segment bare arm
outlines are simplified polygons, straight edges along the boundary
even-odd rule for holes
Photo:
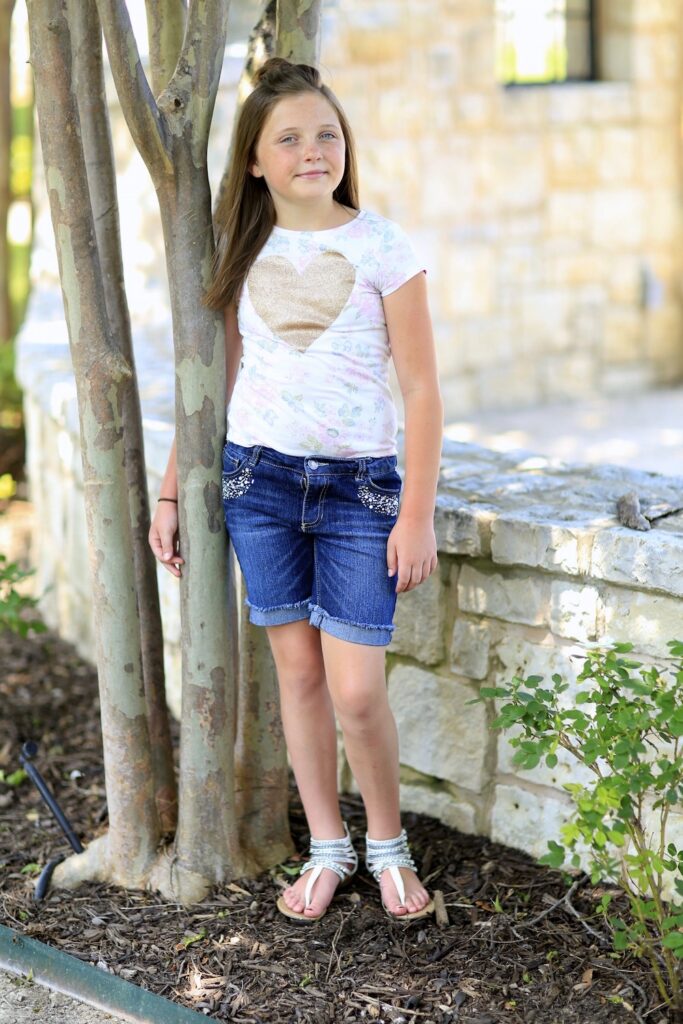
[[[397,591],[412,589],[428,577],[437,565],[436,544],[433,523],[441,456],[443,432],[443,404],[439,386],[437,362],[427,298],[427,287],[424,273],[419,273],[383,299],[385,315],[395,367],[404,400],[405,414],[405,482],[399,517],[388,543],[388,567],[398,572]]]

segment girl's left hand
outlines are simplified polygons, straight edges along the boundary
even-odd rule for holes
[[[396,589],[397,593],[410,591],[426,580],[436,568],[438,564],[436,541],[432,519],[416,520],[402,519],[400,515],[389,536],[387,544],[387,562],[389,577],[398,574]]]

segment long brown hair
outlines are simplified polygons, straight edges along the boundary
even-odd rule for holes
[[[306,64],[294,64],[282,57],[271,57],[260,67],[255,76],[256,86],[243,103],[239,113],[234,135],[234,146],[223,194],[215,214],[216,242],[212,265],[212,281],[201,301],[211,309],[222,309],[233,301],[237,302],[241,287],[250,267],[270,234],[275,222],[275,208],[264,178],[252,176],[248,168],[256,157],[256,147],[265,122],[277,102],[285,96],[308,91],[323,95],[333,107],[338,117],[346,146],[344,174],[332,196],[338,203],[359,210],[357,170],[354,141],[350,127],[340,104],[328,86],[323,84],[318,69]]]

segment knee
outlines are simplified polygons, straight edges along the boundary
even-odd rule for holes
[[[287,697],[304,700],[319,696],[326,686],[326,681],[323,667],[317,663],[303,664],[299,663],[287,667],[278,673],[278,677],[280,688]]]
[[[334,701],[335,710],[344,729],[360,732],[367,731],[375,727],[378,717],[382,714],[387,703],[386,692],[378,693],[376,689],[361,686],[354,681],[341,686],[335,696]]]

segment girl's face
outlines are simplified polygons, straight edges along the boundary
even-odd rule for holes
[[[278,101],[265,121],[256,146],[256,158],[249,169],[254,176],[264,178],[277,210],[295,206],[314,206],[332,195],[342,178],[345,164],[345,141],[335,109],[322,95],[311,92],[303,92]]]

